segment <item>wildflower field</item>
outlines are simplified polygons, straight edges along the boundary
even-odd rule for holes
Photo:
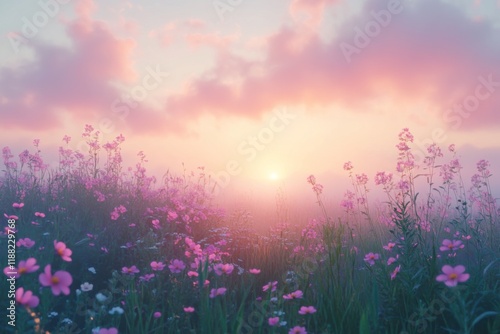
[[[345,174],[353,183],[340,204],[342,214],[332,218],[333,208],[326,205],[322,198],[324,180],[303,176],[311,187],[310,201],[318,203],[317,215],[306,221],[284,220],[271,225],[269,233],[257,233],[252,226],[251,213],[244,210],[224,212],[214,201],[214,184],[203,168],[180,175],[167,174],[160,181],[146,173],[146,156],[141,152],[134,168],[123,167],[120,152],[124,137],[120,136],[110,143],[101,143],[98,132],[88,125],[83,134],[88,149],[85,153],[69,149],[70,137],[65,137],[59,152],[59,166],[54,169],[47,168],[36,140],[33,149],[18,153],[4,146],[0,204],[2,216],[1,263],[5,277],[0,283],[2,294],[0,333],[189,333],[211,334],[240,333],[395,333],[500,333],[500,215],[498,203],[490,187],[493,167],[485,160],[478,161],[473,178],[462,178],[462,168],[455,147],[428,146],[426,159],[417,164],[412,153],[413,136],[407,128],[402,131],[394,149],[395,169],[369,176],[358,172],[349,161],[344,166]],[[371,198],[369,189],[383,189],[385,198]]]

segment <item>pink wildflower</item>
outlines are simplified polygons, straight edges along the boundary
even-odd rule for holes
[[[363,174],[357,174],[355,175],[356,179],[356,182],[361,185],[366,185],[368,181],[368,176],[366,174],[362,173]]]
[[[270,291],[276,291],[278,282],[276,281],[272,282],[270,282],[267,284],[263,286],[262,290],[265,292],[270,289],[272,290]]]
[[[279,317],[272,317],[268,319],[268,324],[271,326],[275,326],[279,324],[279,319],[280,321]]]
[[[315,313],[317,311],[314,306],[302,306],[298,312],[298,313],[302,315],[311,314]]]
[[[285,300],[298,299],[303,298],[303,292],[301,290],[297,290],[289,294],[283,296],[283,297]]]
[[[167,216],[167,220],[170,222],[176,220],[178,218],[178,214],[174,211],[170,211],[169,209]]]
[[[7,276],[14,276],[17,280],[22,274],[36,272],[39,268],[38,264],[37,266],[36,263],[36,259],[34,258],[29,258],[25,261],[23,260],[19,262],[18,268],[13,269],[15,270],[10,269],[10,267],[6,267],[3,272]]]
[[[349,171],[352,169],[353,169],[353,167],[351,161],[347,161],[349,162],[344,163],[343,168],[344,170]]]
[[[136,266],[134,265],[130,267],[123,267],[122,269],[122,273],[125,274],[133,275],[140,272]]]
[[[184,270],[186,266],[185,265],[182,260],[174,259],[176,260],[172,260],[170,265],[169,266],[170,271],[175,274],[176,273],[181,273],[183,269]]]
[[[401,268],[401,265],[397,266],[391,274],[391,280],[394,280],[399,272]]]
[[[140,276],[139,279],[140,281],[144,282],[148,282],[153,278],[155,277],[155,274],[145,274],[147,275]]]
[[[288,334],[307,334],[307,332],[305,328],[305,327],[296,326],[292,328],[291,328]]]
[[[254,275],[259,274],[260,274],[261,270],[260,269],[256,269],[252,268],[254,269],[249,269],[249,273],[252,274],[256,274]]]
[[[217,275],[220,276],[223,274],[230,275],[234,269],[234,266],[231,264],[218,264],[214,266],[214,270]]]
[[[400,180],[397,185],[398,189],[403,190],[401,191],[405,192],[409,191],[410,187],[410,186],[409,182],[405,180]]]
[[[448,287],[452,287],[456,286],[460,282],[465,282],[469,279],[470,275],[465,273],[464,273],[466,269],[463,265],[459,265],[455,267],[452,267],[448,265],[444,265],[442,268],[443,274],[437,275],[436,280],[440,282],[444,282]]]
[[[439,247],[440,251],[454,251],[459,249],[460,248],[464,248],[464,246],[460,240],[454,240],[444,239],[442,242],[442,246]]]
[[[153,226],[153,228],[158,229],[160,228],[160,221],[157,219],[153,219],[155,220],[151,220],[153,221],[151,222]]]
[[[152,261],[150,264],[150,265],[152,269],[152,270],[157,271],[162,271],[165,267],[166,265],[161,262]]]
[[[477,164],[477,168],[478,172],[488,172],[487,174],[489,174],[488,167],[490,166],[490,164],[487,160],[481,159]]]
[[[38,306],[39,302],[39,298],[37,296],[33,295],[32,291],[29,290],[25,292],[23,287],[19,288],[18,288],[15,295],[16,295],[16,302],[24,306],[32,308]]]
[[[323,186],[320,184],[314,184],[312,189],[313,189],[314,192],[318,195],[320,195],[321,194],[323,190]]]
[[[35,241],[34,241],[29,238],[22,238],[24,239],[19,239],[16,244],[18,248],[19,247],[23,247],[23,246],[29,249],[35,245]]]
[[[215,298],[215,297],[220,295],[224,295],[227,289],[225,288],[219,288],[215,289],[212,289],[209,296],[211,298]]]
[[[183,308],[186,313],[193,313],[195,310],[195,308],[190,306],[186,307]]]
[[[50,264],[45,267],[44,272],[39,275],[39,282],[44,286],[50,286],[53,294],[57,296],[62,293],[69,296],[70,291],[69,287],[73,281],[72,277],[69,272],[63,271],[56,271],[52,276],[51,270],[51,266]]]
[[[399,134],[398,136],[400,141],[405,142],[413,142],[414,138],[414,137],[411,133],[408,128],[404,128]]]
[[[387,185],[392,182],[392,173],[381,172],[377,172],[375,178],[375,184],[378,185]]]
[[[389,242],[388,245],[382,247],[386,250],[390,251],[394,248],[396,244],[391,242]]]
[[[66,245],[64,242],[57,242],[57,240],[54,240],[54,247],[56,252],[64,261],[71,262],[72,260],[70,256],[71,256],[72,252]]]
[[[197,277],[199,276],[198,272],[194,271],[190,271],[186,274],[190,277]]]
[[[127,209],[122,205],[119,206],[114,209],[121,214],[122,213],[128,212],[127,211]]]
[[[375,264],[375,260],[378,260],[380,258],[380,254],[375,254],[371,252],[367,254],[366,254],[364,258],[364,261],[370,264],[370,266],[373,266]]]

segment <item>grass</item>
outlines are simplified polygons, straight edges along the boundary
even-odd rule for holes
[[[120,150],[121,138],[102,146],[91,126],[84,133],[89,149],[87,156],[61,146],[59,167],[51,171],[45,166],[37,145],[34,152],[25,151],[16,160],[7,147],[3,151],[5,169],[0,183],[4,233],[0,238],[0,248],[7,252],[9,240],[16,241],[15,265],[19,274],[13,291],[18,291],[15,318],[7,317],[10,298],[2,298],[1,331],[7,333],[279,333],[500,333],[500,231],[499,212],[489,184],[491,175],[487,161],[481,160],[468,188],[464,182],[454,148],[449,149],[449,161],[436,145],[429,146],[427,159],[417,168],[411,153],[412,134],[405,128],[399,135],[397,169],[394,174],[377,173],[374,184],[384,190],[386,196],[377,207],[369,196],[368,176],[355,173],[351,163],[344,166],[353,186],[340,204],[343,211],[338,217],[329,217],[333,209],[323,203],[323,188],[314,177],[307,178],[312,187],[311,200],[318,202],[318,214],[306,223],[294,221],[286,206],[283,192],[277,195],[277,223],[264,235],[253,230],[251,213],[242,209],[225,214],[214,205],[211,195],[214,185],[203,169],[180,176],[168,174],[160,182],[146,175],[144,154],[134,169],[122,172]],[[48,264],[53,273],[60,271],[70,273],[69,293],[54,294],[53,287],[63,283],[56,280],[46,287],[39,278]],[[53,244],[61,240],[71,251],[71,261],[66,261]],[[437,280],[447,264],[455,269],[463,266],[466,273],[446,274],[442,282]],[[34,258],[39,268],[22,269],[19,262]],[[11,287],[5,279],[0,284],[6,296]],[[2,256],[2,268],[7,267],[7,256]],[[152,267],[152,261],[161,262],[161,267]],[[21,298],[21,289],[32,292]]]

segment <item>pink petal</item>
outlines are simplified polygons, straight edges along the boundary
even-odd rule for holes
[[[51,285],[50,276],[47,275],[47,274],[42,273],[39,277],[39,282],[44,286],[49,286]]]
[[[457,285],[457,281],[455,280],[449,280],[445,282],[445,286],[446,285],[450,287],[455,287]]]
[[[70,288],[69,290],[68,286],[61,286],[61,290],[63,294],[68,295],[70,294]]]
[[[447,274],[448,275],[454,273],[454,269],[449,265],[444,265],[442,268],[443,273]]]
[[[442,275],[438,275],[436,278],[437,281],[442,282],[447,280],[448,278],[448,276],[444,274],[440,274]]]
[[[27,303],[31,298],[33,296],[32,291],[26,291],[23,296],[22,301],[23,303]]]
[[[54,295],[60,295],[61,291],[60,286],[58,285],[53,285],[51,289],[52,289],[53,296]]]
[[[29,306],[33,308],[37,306],[38,306],[39,302],[39,298],[37,296],[33,296],[29,302],[28,303]]]
[[[17,289],[16,294],[16,298],[17,300],[21,299],[22,296],[24,292],[24,288],[20,287],[22,288]]]
[[[68,286],[72,284],[73,280],[71,275],[67,272],[63,271],[58,271],[53,275],[59,278],[61,284]]]

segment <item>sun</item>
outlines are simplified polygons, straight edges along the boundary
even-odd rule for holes
[[[269,180],[274,181],[278,180],[279,179],[279,175],[275,172],[270,172],[268,175]]]

